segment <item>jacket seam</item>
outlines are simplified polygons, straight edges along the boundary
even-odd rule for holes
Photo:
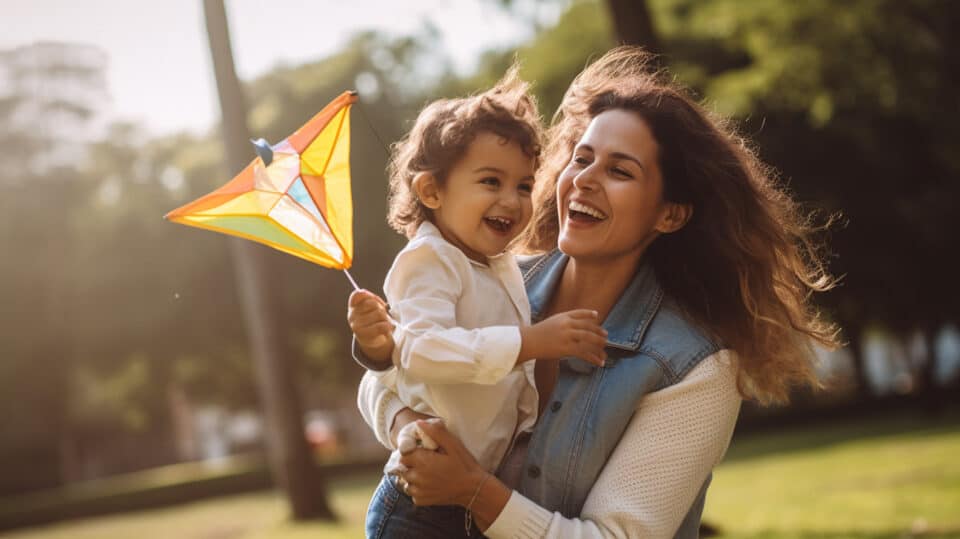
[[[575,484],[576,472],[579,464],[585,437],[585,430],[587,426],[587,419],[589,415],[586,411],[593,409],[597,400],[599,394],[598,390],[607,369],[594,369],[595,375],[591,376],[590,393],[586,405],[586,410],[581,414],[581,418],[578,425],[576,442],[573,448],[570,463],[567,470],[567,476],[565,480],[566,487],[563,491],[559,506],[567,512],[568,499]]]
[[[529,282],[530,278],[536,273],[537,273],[540,267],[544,265],[551,256],[549,252],[539,257],[537,261],[524,272],[523,273],[523,280],[525,284]]]
[[[670,385],[677,383],[680,380],[678,376],[670,366],[668,359],[664,356],[660,354],[655,350],[649,347],[643,347],[637,352],[648,357],[649,357],[655,361],[666,376]]]
[[[702,348],[687,361],[683,365],[683,367],[679,370],[678,375],[681,379],[691,370],[704,359],[710,355],[719,351],[712,343],[710,345],[706,345]]]
[[[657,312],[661,305],[663,296],[663,291],[658,286],[653,301],[649,302],[646,310],[643,316],[643,323],[638,325],[632,338],[632,344],[635,349],[640,346],[642,337],[652,322]]]

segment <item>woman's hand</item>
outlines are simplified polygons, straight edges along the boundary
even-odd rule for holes
[[[363,353],[369,358],[377,363],[384,364],[391,362],[392,355],[395,344],[392,337],[394,324],[387,312],[387,306],[384,300],[378,296],[366,290],[355,290],[349,297],[347,318],[351,329],[357,339],[357,343]]]
[[[467,506],[481,482],[487,474],[464,446],[461,441],[447,430],[439,418],[417,421],[417,426],[440,446],[436,451],[417,449],[401,457],[400,462],[409,469],[401,476],[408,485],[405,490],[411,497],[416,505],[454,505]]]

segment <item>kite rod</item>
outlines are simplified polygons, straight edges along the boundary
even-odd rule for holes
[[[347,277],[350,282],[353,286],[355,290],[360,290],[360,288],[356,282],[347,269],[343,269],[343,271]]]

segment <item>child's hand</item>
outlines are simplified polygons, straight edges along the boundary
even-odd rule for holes
[[[531,326],[521,328],[521,350],[519,360],[538,359],[558,359],[568,356],[577,357],[599,366],[604,364],[606,357],[605,349],[607,333],[600,325],[597,313],[591,310],[581,309],[558,314]]]
[[[438,447],[437,443],[423,432],[416,421],[414,421],[404,426],[399,433],[397,439],[397,447],[400,453],[405,455],[420,447],[430,450],[436,450]]]
[[[384,468],[384,473],[400,475],[407,472],[409,469],[400,462],[401,456],[408,454],[419,448],[423,448],[429,450],[434,451],[438,449],[438,444],[429,436],[424,433],[418,424],[418,421],[412,421],[404,426],[399,432],[396,439],[397,450],[392,452]],[[443,421],[435,418],[427,418],[433,421]]]
[[[356,290],[349,296],[347,320],[361,350],[368,358],[381,363],[387,363],[391,361],[394,345],[392,336],[394,324],[387,313],[386,303],[378,296],[366,290]]]

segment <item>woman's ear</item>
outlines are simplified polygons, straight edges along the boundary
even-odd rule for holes
[[[684,204],[667,202],[655,229],[662,234],[666,234],[674,232],[684,227],[693,215],[693,206],[690,204]]]
[[[417,174],[413,179],[411,185],[413,191],[424,206],[432,210],[436,210],[441,206],[441,202],[439,186],[434,175],[429,172],[425,171]]]

